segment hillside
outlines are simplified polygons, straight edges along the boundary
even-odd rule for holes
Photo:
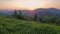
[[[8,18],[4,17],[0,17],[0,34],[60,34],[60,26],[56,26],[52,24],[46,24],[38,22],[31,21],[27,21],[15,19]]]
[[[43,17],[47,15],[49,16],[53,16],[56,17],[60,16],[60,9],[54,8],[38,8],[34,10],[16,10],[19,15],[20,12],[24,15],[30,16],[28,17],[34,16],[35,11],[36,13],[39,17]],[[12,15],[13,14],[15,10],[0,10],[0,15]]]

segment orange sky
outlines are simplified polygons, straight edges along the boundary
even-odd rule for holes
[[[24,9],[22,8],[27,9],[33,9],[31,10],[38,8],[49,8],[53,7],[56,8],[60,8],[60,0],[0,0],[0,9]]]

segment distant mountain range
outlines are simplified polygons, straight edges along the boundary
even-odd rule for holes
[[[37,9],[35,9],[35,11],[38,15],[38,16],[42,17],[47,16],[52,16],[56,17],[60,16],[60,9],[52,8],[47,9],[39,8]]]
[[[38,16],[42,17],[47,16],[54,16],[55,17],[60,16],[60,9],[52,8],[47,9],[41,8],[37,8],[39,9],[31,10],[16,10],[18,14],[20,11],[21,11],[23,15],[32,16],[34,16],[35,12]],[[10,15],[14,13],[14,10],[0,10],[0,15]]]
[[[13,10],[0,10],[0,15],[9,15],[13,14]]]

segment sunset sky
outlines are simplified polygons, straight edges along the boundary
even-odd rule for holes
[[[59,8],[60,10],[60,0],[0,0],[0,9],[30,9],[43,8],[52,8],[50,7]]]

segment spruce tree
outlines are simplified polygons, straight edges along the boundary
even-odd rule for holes
[[[13,14],[13,17],[17,18],[18,15],[16,9]]]
[[[38,20],[37,19],[37,14],[35,12],[34,21]]]

